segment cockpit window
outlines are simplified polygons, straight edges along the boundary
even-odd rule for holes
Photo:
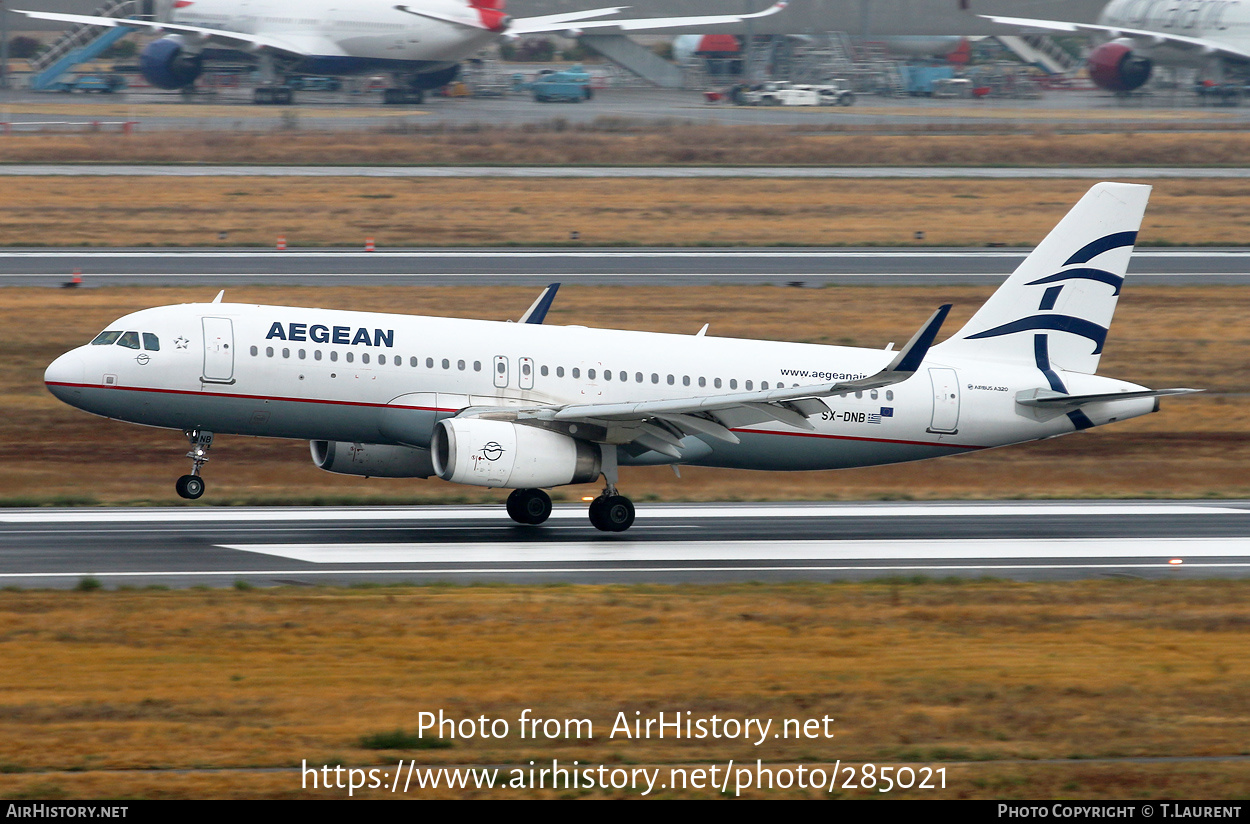
[[[159,351],[160,349],[159,339],[157,335],[150,333],[142,333],[144,349],[148,351]]]
[[[140,347],[139,332],[129,331],[122,334],[116,345],[128,348],[138,350]]]
[[[116,342],[118,338],[123,334],[119,331],[105,331],[92,341],[90,345],[111,345]]]

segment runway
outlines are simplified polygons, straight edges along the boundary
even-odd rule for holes
[[[1058,580],[1123,576],[1155,579],[1250,576],[1250,502],[1170,502],[945,503],[640,505],[636,525],[624,534],[599,533],[589,525],[582,505],[560,506],[542,527],[517,527],[499,507],[331,508],[16,509],[0,511],[0,586],[70,588],[91,577],[108,587],[274,585],[356,585],[364,583],[697,583],[763,581],[841,581],[913,576]]]
[[[855,284],[892,285],[994,285],[1000,283],[1028,253],[1027,249],[991,248],[626,248],[424,248],[402,249],[314,249],[284,250],[228,248],[158,249],[15,248],[0,250],[0,286],[61,286],[75,269],[81,270],[85,286],[120,285],[180,286],[283,285],[542,285],[555,281],[580,284],[696,285],[719,283],[797,285]],[[1250,283],[1250,250],[1235,248],[1196,248],[1136,249],[1129,276],[1132,283],[1159,285],[1213,285]]]

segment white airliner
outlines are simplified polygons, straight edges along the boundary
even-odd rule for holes
[[[1097,24],[1083,24],[1059,21],[988,15],[981,15],[994,22],[1017,27],[1064,32],[1088,32],[1106,40],[1087,55],[1087,66],[1092,81],[1106,90],[1123,93],[1137,89],[1148,80],[1155,63],[1201,69],[1206,81],[1219,85],[1225,82],[1226,70],[1244,75],[1250,67],[1250,3],[1239,0],[1112,0],[1104,9]]]
[[[506,0],[413,0],[406,4],[372,0],[345,3],[340,0],[153,0],[153,21],[33,11],[17,11],[33,18],[79,24],[134,27],[168,35],[147,45],[139,56],[142,73],[151,85],[168,90],[189,87],[203,71],[203,49],[214,45],[257,53],[267,83],[256,90],[256,103],[291,103],[292,89],[279,81],[278,74],[341,75],[391,73],[399,84],[386,92],[386,103],[422,102],[424,92],[454,81],[461,61],[504,36],[559,33],[574,37],[590,29],[606,33],[718,25],[775,14],[787,5],[781,1],[759,13],[640,19],[603,19],[626,9],[626,5],[512,20],[505,12]]]
[[[438,477],[455,483],[514,489],[506,509],[518,523],[539,524],[552,510],[545,488],[605,479],[606,488],[590,507],[590,519],[599,530],[622,531],[634,521],[634,505],[617,491],[618,466],[673,464],[772,470],[817,470],[910,461],[1047,438],[1157,411],[1159,397],[1198,390],[1146,388],[1095,374],[1149,194],[1149,186],[1101,182],[1095,185],[956,335],[932,347],[950,305],[941,307],[900,351],[706,337],[607,330],[543,325],[554,290],[545,291],[520,324],[219,302],[152,308],[121,317],[92,341],[58,358],[46,369],[45,384],[62,401],[101,416],[183,431],[192,442],[192,472],[177,481],[179,495],[197,499],[205,489],[199,474],[215,432],[309,440],[315,465],[332,472],[380,477]]]

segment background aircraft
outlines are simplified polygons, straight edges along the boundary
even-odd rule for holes
[[[772,15],[786,7],[783,1],[755,14],[627,19],[611,17],[628,7],[609,7],[518,19],[506,15],[505,0],[416,0],[402,5],[383,0],[349,3],[338,0],[152,0],[152,20],[15,10],[32,18],[91,26],[134,27],[166,35],[144,47],[140,57],[141,71],[150,84],[167,90],[191,86],[204,69],[204,49],[213,45],[254,52],[260,60],[263,85],[256,90],[255,103],[291,103],[294,95],[281,76],[287,73],[320,75],[391,74],[398,82],[384,96],[387,103],[420,103],[425,91],[446,85],[457,76],[460,61],[503,36],[595,30],[610,32],[710,26]]]
[[[1228,73],[1245,75],[1250,68],[1250,3],[1239,0],[1111,0],[1095,24],[987,15],[986,19],[1009,26],[1049,31],[1090,33],[1105,40],[1088,54],[1087,63],[1091,80],[1106,90],[1123,93],[1138,89],[1148,80],[1154,64],[1198,68],[1206,81],[1218,86],[1224,84]]]
[[[104,417],[184,431],[192,444],[192,472],[177,481],[179,495],[197,499],[205,489],[199,473],[216,432],[309,440],[315,465],[332,472],[375,477],[430,477],[469,485],[513,489],[507,512],[519,524],[541,524],[552,511],[546,488],[605,480],[604,492],[590,505],[590,521],[601,531],[623,531],[634,521],[634,506],[617,488],[619,465],[685,464],[742,469],[797,470],[844,468],[910,461],[1053,437],[1154,412],[1160,396],[1195,390],[1153,390],[1095,374],[1148,198],[1149,186],[1104,183],[1094,186],[956,335],[932,346],[950,306],[942,306],[900,351],[762,341],[679,335],[542,325],[555,290],[548,289],[518,323],[220,303],[159,307],[121,317],[91,342],[59,357],[44,373],[49,391],[69,404]]]

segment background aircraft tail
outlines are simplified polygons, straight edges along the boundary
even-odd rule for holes
[[[956,355],[988,360],[1035,363],[1043,371],[1052,368],[1092,374],[1096,371],[1150,193],[1151,186],[1119,183],[1100,183],[1092,187],[958,333],[932,350],[935,356]]]

